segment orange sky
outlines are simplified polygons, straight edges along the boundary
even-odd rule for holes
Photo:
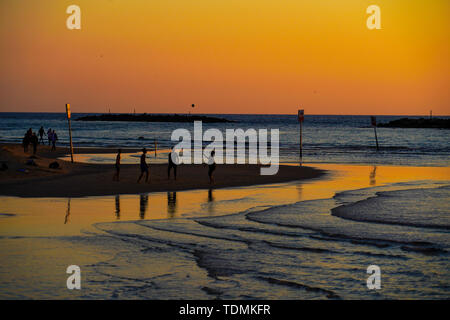
[[[42,0],[38,1],[2,0],[0,4],[0,111],[35,111],[64,112],[64,103],[71,103],[73,112],[128,112],[188,112],[192,103],[196,104],[195,113],[295,113],[300,106],[309,114],[428,114],[431,109],[435,115],[450,115],[449,74],[450,0],[423,1],[419,0],[309,0],[95,0]],[[66,7],[72,4],[80,5],[82,18],[81,30],[67,30],[66,25]],[[366,26],[366,7],[376,3],[381,9],[381,30],[368,30]]]

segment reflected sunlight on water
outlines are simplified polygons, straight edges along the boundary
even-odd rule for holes
[[[317,168],[330,171],[324,178],[307,181],[258,186],[218,189],[152,193],[148,194],[73,198],[35,198],[1,197],[0,214],[15,214],[14,218],[0,220],[0,235],[6,236],[21,235],[69,235],[78,234],[95,223],[102,222],[150,219],[163,219],[225,215],[240,212],[254,207],[286,204],[300,201],[330,198],[337,192],[375,186],[392,183],[419,180],[450,180],[450,167],[433,167],[357,166],[326,164],[316,165]]]
[[[450,180],[449,168],[423,167],[356,166],[326,164],[315,166],[330,172],[322,178],[307,181],[249,187],[80,198],[32,198],[2,197],[0,203],[0,298],[175,299],[349,299],[448,298],[448,260],[449,240],[446,206],[449,197],[447,185]],[[83,276],[83,290],[72,292],[65,287],[66,267],[72,264],[80,265]],[[368,291],[366,287],[366,267],[372,264],[380,265],[383,273],[382,291]],[[424,197],[439,214],[435,223],[440,229],[418,226],[428,222],[425,215],[421,215]],[[410,218],[406,224],[398,219],[405,215]],[[383,208],[389,202],[394,208]]]

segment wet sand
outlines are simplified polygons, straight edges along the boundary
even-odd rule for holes
[[[445,167],[412,167],[315,164],[320,169],[331,173],[319,179],[314,179],[272,184],[241,187],[220,188],[216,189],[159,192],[135,194],[82,197],[53,197],[27,198],[11,196],[0,196],[0,238],[4,236],[13,236],[22,235],[33,236],[78,235],[97,223],[117,221],[152,220],[171,220],[179,218],[211,217],[222,215],[230,215],[256,207],[279,206],[298,202],[333,198],[335,194],[343,191],[382,186],[399,183],[409,183],[417,181],[450,181],[450,169]],[[2,218],[13,217],[15,219],[1,219]]]
[[[300,299],[444,299],[448,297],[448,232],[432,229],[382,223],[363,222],[335,216],[331,213],[335,207],[360,205],[374,200],[379,192],[392,192],[386,199],[395,201],[396,213],[372,203],[365,213],[381,217],[389,213],[389,220],[402,212],[409,216],[416,202],[402,193],[397,197],[398,190],[419,192],[418,201],[426,201],[436,210],[435,199],[425,196],[450,180],[449,167],[407,167],[317,164],[318,168],[331,173],[321,178],[269,185],[133,195],[72,198],[42,198],[0,197],[0,298],[7,299]],[[382,291],[367,290],[367,266],[377,264],[389,277],[382,278]],[[82,273],[82,290],[66,290],[66,267],[72,264],[80,266]]]
[[[323,175],[325,171],[305,166],[280,166],[277,175],[265,176],[260,175],[260,165],[218,165],[214,175],[215,183],[210,186],[207,171],[207,166],[201,165],[178,165],[177,181],[167,179],[167,164],[152,164],[150,159],[150,178],[149,183],[145,183],[144,179],[137,183],[140,172],[139,165],[121,164],[121,178],[119,182],[112,181],[115,170],[113,165],[101,164],[73,163],[57,159],[68,154],[68,148],[60,147],[55,151],[51,151],[49,146],[39,146],[34,161],[38,166],[30,166],[25,164],[32,154],[30,147],[28,153],[24,153],[22,146],[18,144],[0,144],[0,161],[8,164],[8,170],[0,172],[0,195],[9,196],[34,197],[75,197],[146,193],[150,192],[175,191],[198,189],[220,188],[268,184],[316,178]],[[117,149],[97,148],[79,148],[74,150],[78,154],[85,153],[113,153]],[[49,169],[47,165],[56,160],[62,168],[56,169]],[[136,153],[138,149],[124,150],[123,152]]]

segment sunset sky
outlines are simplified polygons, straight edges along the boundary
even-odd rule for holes
[[[450,115],[450,19],[450,0],[374,0],[370,1],[352,0],[157,0],[42,0],[38,1],[0,0],[0,111],[51,112],[64,112],[64,103],[71,103],[73,112],[113,112],[188,112],[192,103],[196,104],[195,113],[265,113],[292,114],[302,107],[307,114],[376,114],[421,115],[433,110],[433,114]],[[66,25],[66,9],[71,3],[81,7],[81,30],[67,30]],[[381,30],[368,30],[366,7],[376,3],[381,9]]]

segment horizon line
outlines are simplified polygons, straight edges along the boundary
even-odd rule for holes
[[[176,112],[137,112],[135,113],[131,112],[72,112],[72,114],[136,114],[140,115],[145,114],[170,114],[203,115],[288,115],[297,116],[297,113],[198,113]],[[431,114],[326,114],[324,113],[312,114],[305,113],[305,116],[369,116],[398,116],[429,117]],[[40,112],[36,111],[0,111],[0,114],[5,113],[32,113],[39,114],[37,113],[60,114],[64,114],[67,112],[63,111],[59,112],[55,111],[44,111]],[[443,114],[432,114],[432,117],[450,117],[450,114],[447,115]]]

